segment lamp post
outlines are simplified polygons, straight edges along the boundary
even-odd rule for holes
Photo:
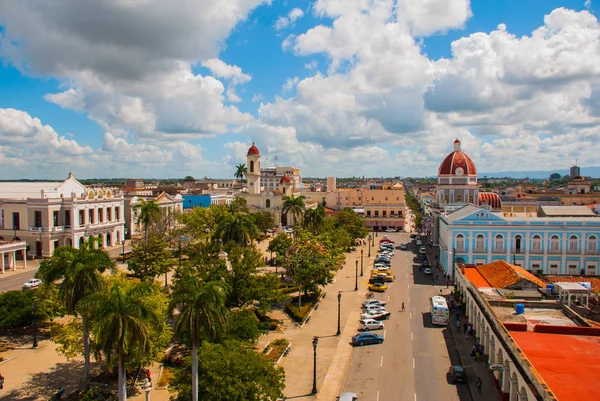
[[[358,260],[356,260],[356,268],[355,273],[356,271],[355,280],[355,289],[353,290],[357,291],[358,289]]]
[[[371,235],[369,235],[368,238],[368,256],[370,259],[371,255]]]
[[[362,248],[360,252],[361,254],[361,272],[360,276],[363,277],[363,250]]]
[[[316,335],[313,339],[312,343],[314,352],[314,359],[313,380],[313,387],[311,393],[313,395],[317,394],[318,390],[317,391],[316,379],[316,375],[317,359],[316,361],[317,354],[317,350],[318,338]]]
[[[341,333],[340,326],[341,300],[342,296],[341,292],[338,292],[337,298],[338,300],[338,320],[337,331],[336,335],[338,335],[338,337]]]
[[[32,343],[33,348],[39,347],[38,346],[38,344],[36,332],[37,309],[37,300],[34,299],[33,306],[33,345]]]
[[[125,263],[125,240],[123,240],[122,243],[122,262]]]

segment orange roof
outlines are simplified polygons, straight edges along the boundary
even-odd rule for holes
[[[491,287],[490,283],[483,277],[475,267],[465,267],[463,270],[464,274],[470,282],[471,281],[476,287],[480,288],[483,287]]]
[[[510,332],[511,335],[533,365],[536,370],[560,401],[596,400],[600,400],[600,388],[597,375],[600,370],[600,337],[526,332]]]
[[[544,282],[522,268],[521,267],[512,265],[501,260],[489,264],[474,266],[478,271],[489,284],[491,287],[498,288],[506,288],[515,284],[524,279],[532,282],[536,284],[540,287],[544,287]]]

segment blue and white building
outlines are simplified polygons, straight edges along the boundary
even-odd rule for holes
[[[600,234],[600,218],[594,216],[590,209],[583,207],[561,206],[546,209],[542,207],[539,214],[519,214],[494,212],[470,204],[452,212],[446,212],[439,215],[439,228],[440,264],[449,275],[453,276],[453,263],[485,264],[500,260],[520,266],[535,273],[575,275],[598,275],[600,262],[599,244]]]

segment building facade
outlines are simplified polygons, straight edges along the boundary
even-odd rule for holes
[[[127,233],[127,239],[137,235],[143,234],[144,230],[143,226],[139,219],[140,210],[138,208],[142,199],[147,202],[151,201],[155,201],[160,208],[165,213],[183,213],[183,198],[180,194],[173,196],[163,192],[156,196],[149,195],[143,196],[137,195],[133,196],[129,195],[125,195],[125,214]]]
[[[72,246],[78,248],[81,243],[91,237],[99,237],[101,246],[113,246],[124,239],[124,200],[122,195],[117,189],[86,187],[74,178],[71,172],[68,178],[61,183],[51,182],[10,182],[0,183],[0,241],[5,240],[25,241],[27,245],[27,257],[32,258],[50,257],[55,249],[60,246]],[[23,258],[23,254],[16,257]]]
[[[567,212],[563,213],[563,217],[543,217],[502,213],[496,213],[471,205],[467,205],[453,212],[439,215],[439,228],[440,264],[448,275],[453,275],[454,265],[458,263],[485,264],[500,260],[517,265],[535,273],[579,275],[598,275],[600,262],[599,244],[600,234],[600,219],[596,217],[564,217]]]
[[[273,190],[280,189],[281,180],[285,177],[289,177],[289,182],[293,191],[300,191],[302,182],[299,169],[294,167],[264,167],[260,169],[261,185],[263,190]]]

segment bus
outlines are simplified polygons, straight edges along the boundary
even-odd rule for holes
[[[430,300],[430,311],[433,325],[442,325],[444,326],[448,324],[449,316],[449,312],[447,304],[445,298],[441,296],[433,296]]]

